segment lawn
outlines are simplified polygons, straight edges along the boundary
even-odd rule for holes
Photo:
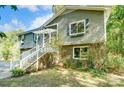
[[[89,87],[96,86],[124,86],[124,76],[120,76],[113,74],[107,74],[101,77],[96,77],[96,76],[94,77],[91,73],[82,71],[78,71],[70,69],[58,68],[51,68],[53,69],[49,69],[41,71],[35,72],[36,73],[26,74],[26,75],[21,77],[13,78],[4,79],[0,80],[0,86],[7,87],[68,87],[66,86],[75,87],[84,87],[91,86]]]

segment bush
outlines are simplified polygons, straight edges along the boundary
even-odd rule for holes
[[[105,71],[101,69],[89,68],[86,70],[91,73],[93,77],[103,77],[107,74],[106,73]]]
[[[106,68],[107,72],[111,72],[122,73],[124,72],[124,57],[120,54],[118,54],[108,53],[106,62],[105,63],[105,70]]]
[[[65,59],[63,62],[64,67],[67,68],[78,69],[82,69],[82,62],[78,60],[76,61],[74,61],[70,59]]]
[[[71,66],[71,61],[67,60],[65,60],[64,59],[63,64],[65,68],[70,68]]]
[[[23,69],[19,68],[15,68],[11,70],[12,73],[12,77],[17,77],[22,76],[26,73],[25,72]]]

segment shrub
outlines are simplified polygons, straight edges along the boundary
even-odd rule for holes
[[[25,72],[23,69],[19,68],[15,68],[11,70],[12,73],[12,77],[17,77],[22,76],[26,73]]]
[[[66,68],[70,68],[71,66],[71,61],[69,60],[64,59],[63,62],[64,67]]]
[[[117,54],[109,53],[108,52],[107,57],[105,64],[105,68],[107,71],[108,72],[113,72],[120,73],[124,72],[124,58],[121,54]]]
[[[96,69],[88,69],[89,72],[95,77],[101,77],[105,76],[105,71],[104,70]]]
[[[76,61],[74,61],[70,59],[65,59],[63,62],[64,67],[67,68],[78,69],[82,69],[82,62],[78,60]]]

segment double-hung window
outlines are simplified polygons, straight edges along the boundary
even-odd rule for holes
[[[69,24],[69,35],[74,36],[72,35],[77,35],[85,33],[88,27],[89,23],[89,19],[84,19],[84,20],[73,22]]]
[[[73,58],[76,59],[87,59],[88,55],[88,46],[85,46],[81,47],[74,47],[73,50]]]

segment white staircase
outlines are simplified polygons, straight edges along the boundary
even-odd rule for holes
[[[43,47],[38,47],[40,48],[36,47],[35,47],[25,52],[23,52],[20,56],[21,59],[19,63],[12,66],[12,68],[19,67],[25,69],[29,68],[31,66],[35,63],[37,62],[37,60],[49,52],[57,52],[57,49],[52,47],[53,46],[47,45]]]

